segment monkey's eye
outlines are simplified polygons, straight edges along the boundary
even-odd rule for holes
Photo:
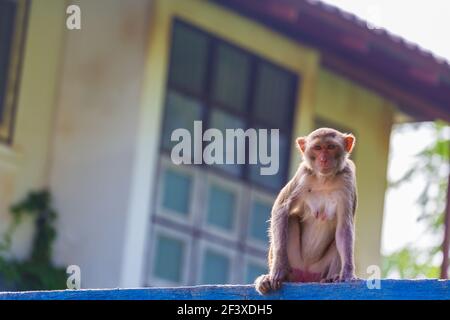
[[[333,150],[337,147],[335,145],[331,144],[327,146],[327,149],[329,150]]]
[[[312,148],[315,150],[321,150],[322,149],[320,145],[316,145]]]

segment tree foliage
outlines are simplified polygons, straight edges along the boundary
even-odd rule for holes
[[[416,222],[423,224],[425,227],[423,236],[427,235],[443,235],[444,231],[444,222],[450,155],[450,144],[449,135],[450,127],[444,123],[438,122],[432,124],[433,136],[435,137],[430,144],[416,155],[414,165],[409,169],[405,173],[400,179],[390,182],[389,187],[396,188],[409,182],[420,174],[426,178],[416,202],[422,210]],[[384,257],[383,266],[383,273],[384,277],[388,277],[396,273],[402,278],[418,278],[422,277],[431,278],[438,278],[440,272],[441,248],[442,236],[440,236],[439,240],[425,248],[420,248],[411,243],[397,251]],[[401,127],[396,130],[402,130]]]

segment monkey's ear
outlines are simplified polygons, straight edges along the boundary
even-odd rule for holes
[[[300,137],[296,139],[296,142],[297,146],[302,153],[304,153],[306,148],[306,138],[304,137]]]
[[[353,134],[345,134],[344,137],[344,145],[346,152],[351,153],[354,147],[356,140]]]

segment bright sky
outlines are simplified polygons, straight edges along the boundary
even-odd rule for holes
[[[354,14],[376,26],[382,27],[432,52],[436,55],[450,61],[450,1],[445,0],[328,0],[322,0]],[[420,177],[396,189],[390,190],[386,195],[382,239],[382,252],[386,254],[402,247],[409,242],[418,245],[424,245],[433,239],[419,237],[423,230],[423,226],[416,221],[420,213],[419,207],[414,203],[424,183],[424,178]],[[388,173],[389,178],[397,178],[412,164],[414,155],[424,148],[431,139],[430,131],[426,126],[419,130],[408,129],[391,136],[391,150]]]
[[[418,44],[422,47],[450,61],[450,44],[448,32],[450,31],[450,1],[446,0],[322,0],[325,2],[352,13],[373,24],[384,28],[399,36]]]

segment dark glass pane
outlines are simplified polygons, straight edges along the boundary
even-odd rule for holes
[[[207,60],[207,55],[208,39],[206,35],[200,32],[181,24],[177,23],[174,26],[172,49],[172,57],[170,69],[170,82],[174,84],[197,93],[201,93],[203,89]]]
[[[207,250],[204,258],[203,265],[202,284],[224,284],[229,282],[230,264],[229,259],[225,256],[210,250]]]
[[[164,183],[162,205],[166,208],[174,211],[183,215],[187,215],[189,212],[190,197],[190,193],[192,185],[192,180],[191,176],[175,171],[169,169],[164,172],[164,178],[163,185]]]
[[[249,69],[249,56],[242,52],[227,45],[221,44],[217,50],[217,61],[214,85],[213,88],[213,96],[214,100],[232,108],[238,110],[245,110],[246,102],[248,91]]]
[[[207,220],[209,224],[213,225],[225,230],[232,230],[234,222],[235,212],[235,194],[231,191],[219,186],[215,185],[211,185],[209,192],[208,203]]]
[[[257,277],[263,274],[266,274],[267,272],[267,268],[261,265],[260,265],[253,263],[249,263],[245,277],[245,283],[246,283],[250,284],[254,282]]]
[[[279,133],[279,144],[278,173],[271,175],[261,175],[261,168],[264,167],[274,166],[274,164],[261,165],[260,161],[255,165],[249,165],[249,172],[250,170],[249,178],[251,181],[262,186],[277,190],[281,189],[286,182],[286,175],[285,171],[286,169],[287,159],[289,156],[289,147],[287,139],[285,135]],[[271,161],[277,160],[271,156],[271,147],[270,130],[268,130],[268,141],[267,153],[272,160]],[[258,160],[260,160],[259,156]]]
[[[193,136],[194,121],[201,120],[202,112],[202,108],[199,102],[187,96],[180,94],[175,91],[169,91],[167,98],[163,129],[162,143],[165,150],[171,150],[173,146],[179,143],[178,141],[171,142],[171,135],[173,131],[179,128],[183,128],[189,130],[192,140]],[[191,146],[191,153],[193,156],[193,146]]]
[[[0,1],[0,124],[2,123],[4,110],[4,106],[6,94],[7,87],[8,73],[10,57],[11,47],[13,36],[16,7],[18,5],[13,1]]]
[[[268,242],[268,229],[269,225],[268,222],[270,218],[271,210],[272,205],[268,203],[264,203],[260,201],[255,201],[252,206],[250,218],[250,236],[255,239],[260,240],[264,242]]]
[[[219,130],[222,132],[223,140],[223,164],[219,164],[215,165],[217,167],[227,172],[237,176],[240,176],[243,170],[243,165],[237,164],[237,156],[238,152],[245,153],[245,146],[241,147],[236,143],[232,144],[233,149],[227,149],[226,142],[226,129],[237,129],[239,128],[244,129],[244,121],[240,118],[232,115],[222,110],[214,109],[211,114],[210,124],[210,128],[214,128]],[[233,164],[225,164],[226,158],[227,153],[231,153],[234,149],[234,159]],[[205,143],[209,144],[210,142]]]
[[[182,264],[184,252],[184,245],[182,241],[165,236],[161,235],[162,236],[158,236],[157,241],[156,251],[154,263],[154,275],[159,278],[179,283],[181,280],[181,276]]]
[[[293,88],[293,83],[294,77],[289,73],[272,65],[265,63],[261,63],[259,66],[256,85],[256,94],[254,102],[255,103],[254,110],[256,119],[269,124],[274,128],[286,128],[292,120],[291,109],[290,107]]]

